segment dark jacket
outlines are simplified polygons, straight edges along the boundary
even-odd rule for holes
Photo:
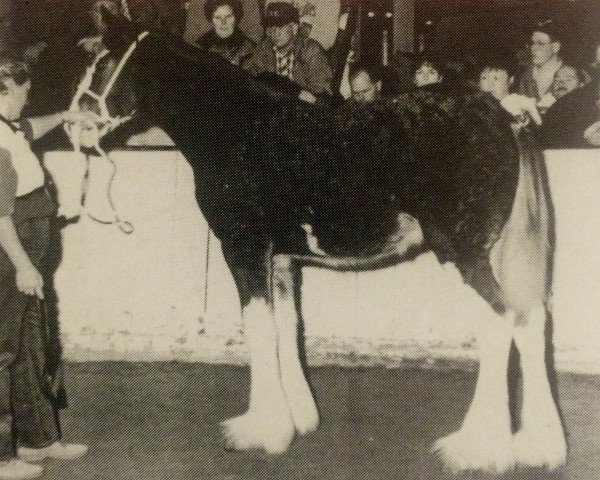
[[[333,73],[323,48],[319,43],[311,39],[303,39],[296,37],[293,47],[295,59],[292,71],[293,80],[302,88],[316,95],[332,93],[332,85]],[[257,46],[252,56],[241,65],[252,74],[256,76],[266,72],[277,73],[276,57],[273,44],[269,37],[265,37]]]
[[[598,88],[595,81],[590,83],[567,94],[560,98],[549,108],[544,117],[543,123],[540,129],[540,143],[543,149],[590,148],[583,136],[584,131],[593,123],[600,119],[600,112],[596,104],[598,97]]]
[[[229,38],[225,39],[220,38],[212,29],[203,35],[197,40],[196,45],[205,50],[217,53],[235,65],[239,65],[247,58],[251,55],[256,46],[255,42],[246,36],[241,30],[236,28],[233,33]]]

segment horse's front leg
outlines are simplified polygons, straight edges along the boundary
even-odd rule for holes
[[[282,385],[285,393],[296,430],[301,435],[309,433],[317,428],[319,421],[319,414],[315,402],[300,361],[299,342],[303,341],[299,336],[298,322],[299,316],[295,297],[297,280],[301,274],[299,267],[289,256],[277,255],[273,258],[273,299],[275,318],[279,335],[278,346]]]
[[[233,274],[240,296],[245,333],[245,339],[249,349],[251,386],[248,410],[242,415],[225,421],[221,424],[228,448],[243,450],[256,448],[263,449],[269,453],[280,453],[286,450],[293,439],[295,431],[289,409],[281,383],[278,355],[278,337],[274,317],[270,293],[271,259],[269,253],[257,252],[248,259],[247,255],[240,256],[237,252],[224,248],[224,254]]]
[[[516,323],[514,339],[519,352],[523,375],[523,401],[521,420],[521,427],[514,437],[514,450],[516,462],[521,465],[535,467],[545,467],[552,470],[566,463],[567,447],[562,425],[555,402],[553,398],[548,378],[545,360],[545,337],[546,311],[544,306],[540,304],[537,308],[531,309],[528,313],[521,316]]]

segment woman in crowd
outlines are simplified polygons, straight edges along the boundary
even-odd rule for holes
[[[442,64],[434,59],[429,57],[424,57],[418,61],[414,70],[414,84],[418,87],[422,87],[430,85],[441,84],[444,78],[443,69]]]
[[[212,24],[213,28],[199,38],[196,43],[200,48],[218,53],[233,64],[240,65],[245,59],[251,55],[255,47],[255,43],[244,34],[239,27],[239,23],[243,15],[243,6],[240,0],[207,0],[204,6],[204,11],[207,18]]]
[[[43,268],[48,246],[49,222],[56,210],[46,190],[44,173],[38,160],[31,150],[28,142],[42,136],[65,121],[74,122],[82,119],[82,115],[68,112],[17,122],[26,103],[31,83],[29,71],[25,64],[8,57],[0,57],[0,479],[34,478],[42,474],[42,467],[27,462],[39,461],[47,458],[72,459],[85,455],[87,446],[61,444],[58,418],[49,383],[44,341],[43,299],[44,295]]]

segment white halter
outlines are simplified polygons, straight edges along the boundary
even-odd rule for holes
[[[80,152],[82,146],[93,149],[103,158],[112,164],[113,170],[108,187],[108,197],[114,216],[114,221],[103,221],[95,218],[87,212],[91,218],[102,223],[117,224],[124,233],[129,233],[133,232],[133,226],[128,222],[121,220],[118,216],[112,200],[111,193],[112,182],[116,173],[116,165],[100,145],[100,139],[115,128],[131,119],[131,115],[126,117],[110,117],[106,101],[115,83],[128,60],[141,40],[148,36],[148,31],[141,33],[124,54],[108,82],[101,93],[97,93],[91,90],[94,75],[99,61],[110,52],[105,49],[100,52],[88,68],[82,80],[79,84],[70,106],[70,111],[81,111],[80,104],[81,99],[85,96],[89,97],[97,103],[100,115],[97,122],[82,122],[74,124],[65,124],[65,130],[76,152]],[[88,174],[89,172],[89,158],[88,160]]]
[[[96,57],[93,62],[88,68],[82,80],[79,84],[70,106],[70,111],[80,111],[80,101],[86,95],[96,101],[100,115],[99,122],[104,125],[99,131],[101,137],[112,129],[130,119],[132,117],[118,118],[111,117],[108,109],[106,101],[115,83],[128,60],[141,40],[143,40],[149,33],[146,31],[140,34],[136,40],[130,46],[123,56],[102,92],[98,94],[91,90],[94,75],[99,61],[110,52],[106,49],[102,50]],[[78,139],[68,131],[74,145],[79,145]],[[91,148],[96,146],[95,143],[91,145],[85,145]]]

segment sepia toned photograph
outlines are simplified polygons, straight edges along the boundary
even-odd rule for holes
[[[0,0],[0,480],[597,480],[600,475],[600,0]]]

